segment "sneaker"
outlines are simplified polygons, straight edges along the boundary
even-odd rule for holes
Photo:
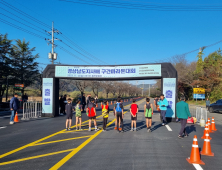
[[[90,127],[88,131],[91,131],[91,129]]]
[[[105,132],[105,130],[102,131]]]
[[[78,130],[78,128],[75,129]]]
[[[147,132],[151,132],[151,129],[148,129]]]
[[[117,127],[115,127],[114,130],[117,130]]]
[[[129,130],[132,131],[133,131],[133,129]]]
[[[188,135],[184,135],[184,137],[188,137]]]
[[[162,122],[162,126],[165,126],[164,122],[163,124]]]
[[[72,129],[68,128],[68,132],[69,131]]]
[[[123,129],[121,132],[124,133]]]
[[[14,124],[14,122],[12,121],[8,124]]]
[[[179,135],[178,136],[179,139],[183,139],[183,137]]]
[[[135,133],[136,132],[136,128],[134,128]]]
[[[79,130],[84,130],[80,128]]]
[[[66,131],[68,131],[68,128],[66,128]]]

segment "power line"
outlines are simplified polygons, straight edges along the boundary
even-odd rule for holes
[[[8,25],[20,30],[32,35],[33,35],[37,37],[43,39],[47,39],[42,36],[32,32],[28,30],[23,28],[11,23],[12,22],[9,22],[1,18],[0,17],[0,21]]]
[[[81,55],[94,62],[98,64],[101,64],[95,60],[94,59],[87,56],[76,50],[70,46],[66,43],[62,41],[63,45],[64,44],[75,51],[76,52]]]
[[[86,54],[94,58],[104,64],[109,64],[105,62],[96,57],[90,53],[85,50],[77,44],[71,40],[71,39],[66,36],[62,34],[61,36],[68,41],[77,48]]]
[[[2,13],[0,13],[2,15],[10,19],[15,21],[28,27],[41,33],[47,35],[46,33],[38,30],[37,29],[25,24],[21,22],[6,15]]]
[[[16,15],[1,7],[0,6],[1,9],[7,12],[20,19],[38,28],[41,30],[45,31],[45,30],[38,26],[22,18],[17,15]]]
[[[67,0],[58,0],[60,1],[74,3],[91,5],[98,6],[109,7],[118,8],[129,9],[146,10],[165,11],[222,11],[222,6],[168,6],[152,5],[134,4],[127,3],[123,3],[107,1],[103,1],[93,0],[94,1],[88,0],[75,1]]]
[[[65,52],[80,60],[88,64],[92,64],[88,62],[75,55],[63,47],[59,45],[56,46]]]
[[[20,10],[12,5],[8,3],[3,0],[0,0],[4,2],[0,2],[1,3],[14,11],[15,11],[28,18],[40,24],[45,27],[52,28],[50,26],[37,19],[26,13]]]

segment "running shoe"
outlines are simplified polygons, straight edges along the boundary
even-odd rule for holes
[[[178,136],[179,139],[183,139],[183,137],[179,135]]]
[[[124,133],[123,129],[121,132]]]
[[[79,130],[84,130],[80,128]]]
[[[162,122],[162,126],[165,126],[164,122],[163,124]]]
[[[14,124],[14,122],[12,121],[8,124]]]
[[[135,127],[134,129],[135,133],[137,131]]]
[[[90,129],[87,131],[91,131],[91,127]]]
[[[148,129],[147,132],[151,132],[151,129]]]
[[[188,135],[184,135],[184,137],[188,137]]]
[[[132,131],[133,131],[133,129],[129,130]]]
[[[68,128],[68,132],[69,131],[72,129]]]
[[[114,130],[117,130],[117,127],[115,127]]]
[[[68,128],[67,128],[64,130],[68,131]]]

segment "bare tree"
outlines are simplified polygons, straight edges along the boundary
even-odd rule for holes
[[[89,81],[89,85],[91,88],[94,94],[94,95],[98,96],[99,89],[101,86],[101,82],[99,81]]]
[[[87,86],[88,88],[89,84],[89,81],[75,80],[73,80],[69,83],[72,84],[81,92],[81,96],[83,96],[83,94]]]
[[[108,95],[111,91],[113,83],[110,81],[105,81],[103,82],[102,83],[102,87],[105,91],[107,96],[106,96],[108,99]]]

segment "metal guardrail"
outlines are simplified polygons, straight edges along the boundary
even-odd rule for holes
[[[203,119],[204,119],[206,123],[207,121],[208,110],[204,107],[191,107],[193,106],[189,107],[190,112],[192,117],[196,117],[197,121],[197,123],[200,123],[200,120]]]
[[[21,120],[29,120],[31,118],[36,118],[41,117],[42,109],[42,103],[40,102],[24,102],[23,105],[23,116]]]

